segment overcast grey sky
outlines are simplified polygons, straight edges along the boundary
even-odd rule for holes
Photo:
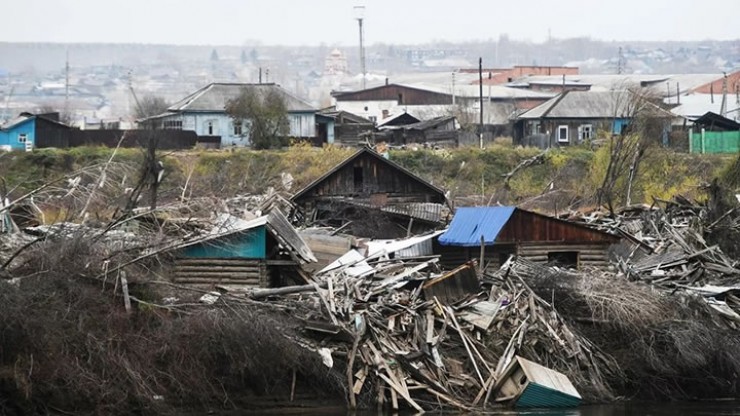
[[[511,38],[544,41],[550,31],[554,38],[584,36],[604,40],[671,40],[740,39],[740,26],[737,22],[740,0],[522,0],[518,1],[484,0],[208,0],[29,0],[20,1],[3,0],[3,22],[0,26],[0,41],[23,41],[197,44],[221,44],[240,45],[257,41],[265,45],[315,45],[320,43],[349,45],[357,43],[357,23],[353,18],[353,5],[365,5],[365,35],[368,43],[423,43],[438,40],[452,41],[497,39],[500,34],[507,33]]]

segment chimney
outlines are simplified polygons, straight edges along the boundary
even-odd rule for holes
[[[678,81],[676,84],[676,88],[677,104],[680,105],[680,89]]]
[[[385,79],[385,84],[386,86],[389,85],[389,79],[387,76]]]

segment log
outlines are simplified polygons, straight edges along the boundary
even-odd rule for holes
[[[326,288],[326,282],[321,284],[313,285],[305,285],[289,286],[278,288],[260,289],[256,289],[252,291],[249,295],[250,298],[255,299],[260,299],[271,296],[275,296],[292,294],[316,291],[317,288]]]

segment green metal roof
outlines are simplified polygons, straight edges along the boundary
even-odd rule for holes
[[[566,394],[562,392],[530,381],[528,385],[518,399],[515,405],[517,407],[541,407],[545,408],[562,407],[577,407],[581,402],[582,398]]]

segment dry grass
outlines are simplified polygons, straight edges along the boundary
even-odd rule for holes
[[[699,298],[684,294],[659,291],[640,283],[627,281],[611,274],[595,271],[591,273],[556,272],[543,274],[531,281],[532,288],[543,297],[554,299],[556,308],[565,317],[576,324],[577,330],[604,351],[615,358],[623,373],[622,377],[608,380],[612,387],[623,395],[649,399],[684,399],[737,396],[737,390],[734,381],[740,373],[740,343],[735,330],[728,326]]]
[[[276,396],[289,397],[294,371],[299,391],[340,400],[344,397],[342,368],[327,369],[316,354],[291,340],[298,330],[298,322],[292,314],[240,303],[220,301],[214,306],[191,306],[186,309],[166,309],[136,303],[132,314],[125,313],[119,290],[115,294],[110,280],[108,285],[86,278],[90,261],[97,261],[97,250],[82,238],[66,244],[57,244],[57,250],[47,250],[46,258],[39,250],[36,263],[23,262],[19,270],[25,275],[18,285],[0,282],[0,405],[0,413],[92,412],[105,414],[143,412],[172,413],[183,408],[198,410],[249,408],[257,397]],[[133,284],[131,294],[143,300],[157,296],[149,290]]]

